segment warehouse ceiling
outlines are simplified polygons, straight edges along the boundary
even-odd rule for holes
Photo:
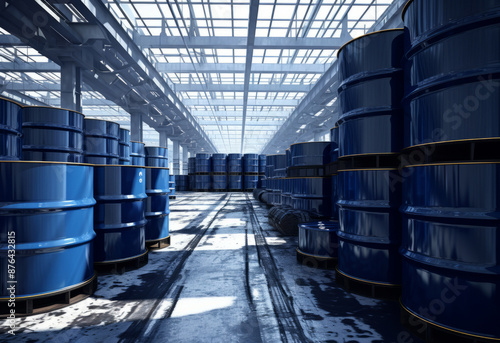
[[[277,132],[336,59],[336,51],[345,42],[368,32],[394,1],[390,0],[213,0],[103,0],[107,9],[123,28],[201,127],[217,150],[224,153],[235,152],[260,153]],[[60,77],[59,66],[32,48],[12,39],[9,32],[0,28],[0,91],[5,95],[36,104],[60,105]],[[82,95],[84,115],[117,121],[125,126],[129,126],[130,114],[103,94],[84,83]],[[68,1],[45,1],[49,5],[65,3],[65,19],[73,23],[87,23],[87,18],[79,12],[76,3],[87,5],[97,0]],[[158,134],[151,123],[145,126],[144,142],[158,145]],[[308,113],[312,118],[324,113],[335,102],[330,100],[321,107],[315,107],[316,113]],[[308,126],[304,122],[297,130]]]

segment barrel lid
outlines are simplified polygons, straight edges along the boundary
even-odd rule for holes
[[[82,113],[78,111],[65,108],[49,106],[38,106],[28,105],[24,105],[23,108],[45,108],[59,110],[67,111],[76,113],[81,115],[85,117],[86,116]]]
[[[401,14],[403,22],[404,22],[404,20],[405,14],[411,4],[414,0],[409,0],[403,7],[402,14]]]
[[[373,35],[385,32],[398,31],[402,31],[403,33],[404,29],[402,28],[396,28],[394,29],[389,29],[372,32],[355,38],[349,41],[340,47],[337,53],[337,58],[339,57],[341,50],[345,48],[345,47],[353,42],[371,35]]]
[[[145,145],[145,143],[144,142],[134,141],[132,140],[129,142],[133,143],[137,143]]]
[[[46,164],[56,164],[71,165],[90,166],[94,166],[94,164],[83,163],[71,162],[51,161],[45,161],[17,160],[0,160],[0,163],[27,163]]]
[[[23,105],[23,104],[11,99],[5,97],[1,97],[0,95],[0,100],[2,100],[13,103],[21,107],[26,107],[26,105]]]
[[[145,146],[145,148],[158,148],[167,149],[168,151],[168,147],[156,146]]]
[[[291,146],[299,144],[319,144],[317,143],[326,144],[324,143],[328,144],[332,142],[325,141],[321,141],[319,142],[304,142],[294,143],[289,146]],[[287,150],[290,149],[289,147]]]
[[[286,154],[268,154],[270,155],[265,155],[268,156],[286,156]]]
[[[102,121],[108,123],[115,124],[119,126],[119,123],[113,121],[107,120],[96,118],[85,118],[86,121],[91,121],[89,120],[96,121]]]

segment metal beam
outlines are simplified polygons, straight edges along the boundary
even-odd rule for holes
[[[240,126],[242,125],[242,121],[220,121],[220,120],[216,122],[214,121],[203,120],[198,122],[200,123],[198,124],[205,126],[214,126],[218,125],[229,126]],[[282,125],[283,121],[247,121],[247,126],[258,127],[278,127]],[[264,131],[270,130],[268,128],[263,130]]]
[[[244,92],[246,85],[241,84],[237,85],[233,84],[210,84],[206,85],[198,84],[175,84],[175,91],[194,92]],[[305,93],[310,91],[312,87],[311,85],[291,85],[269,84],[253,84],[248,86],[247,92],[301,92]]]
[[[206,117],[207,116],[213,117],[215,113],[215,117],[242,117],[242,111],[214,111],[192,110],[191,112],[195,117],[202,116]],[[275,118],[286,118],[290,115],[291,111],[249,111],[247,113],[247,117],[253,117],[266,118],[270,117]]]
[[[268,37],[255,37],[254,49],[338,49],[341,45],[341,40],[338,38],[312,38]],[[186,43],[189,48],[226,49],[247,49],[247,37],[234,37],[230,36],[226,37],[212,37],[205,36],[201,37],[184,37]],[[182,38],[178,36],[170,36],[164,35],[148,36],[137,33],[134,36],[134,41],[142,48],[178,48],[183,49],[186,47]]]
[[[183,63],[172,63],[158,62],[155,66],[159,72],[172,73],[193,73],[197,72],[206,73],[245,73],[245,63],[201,63],[197,64]],[[328,66],[324,64],[264,64],[252,64],[251,73],[285,73],[308,74],[322,74],[327,70]]]
[[[60,66],[53,62],[25,62],[18,61],[14,62],[0,62],[0,71],[5,72],[60,72]]]
[[[187,99],[182,102],[187,106],[243,106],[243,99],[214,99],[210,100],[204,99]],[[274,106],[278,107],[287,106],[293,107],[298,105],[300,100],[276,99],[277,100],[269,99],[260,99],[256,100],[248,100],[248,106]]]

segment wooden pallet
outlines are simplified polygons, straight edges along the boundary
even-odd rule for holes
[[[347,276],[341,272],[336,268],[336,281],[338,285],[342,287],[346,291],[365,296],[378,299],[396,300],[400,297],[401,293],[401,286],[399,285],[386,284],[366,281]]]
[[[142,267],[148,263],[148,249],[146,252],[138,256],[131,258],[126,259],[107,262],[94,262],[94,269],[100,274],[122,274],[128,271],[138,269]]]
[[[167,237],[162,239],[149,241],[146,241],[146,245],[149,249],[154,250],[158,249],[162,249],[170,246],[171,242],[171,240],[170,235]]]

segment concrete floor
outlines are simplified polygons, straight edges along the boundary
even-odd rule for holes
[[[398,337],[405,337],[404,342],[422,342],[415,338],[406,338],[405,330],[399,323],[399,308],[397,302],[375,300],[347,293],[334,284],[334,272],[309,268],[296,264],[295,249],[297,242],[295,237],[283,237],[267,223],[267,209],[248,193],[180,193],[171,202],[170,223],[172,246],[150,252],[148,265],[138,270],[119,275],[99,276],[99,289],[94,296],[71,306],[45,314],[17,319],[16,337],[5,334],[8,328],[5,322],[0,323],[0,341],[33,342],[227,342],[398,342]]]

